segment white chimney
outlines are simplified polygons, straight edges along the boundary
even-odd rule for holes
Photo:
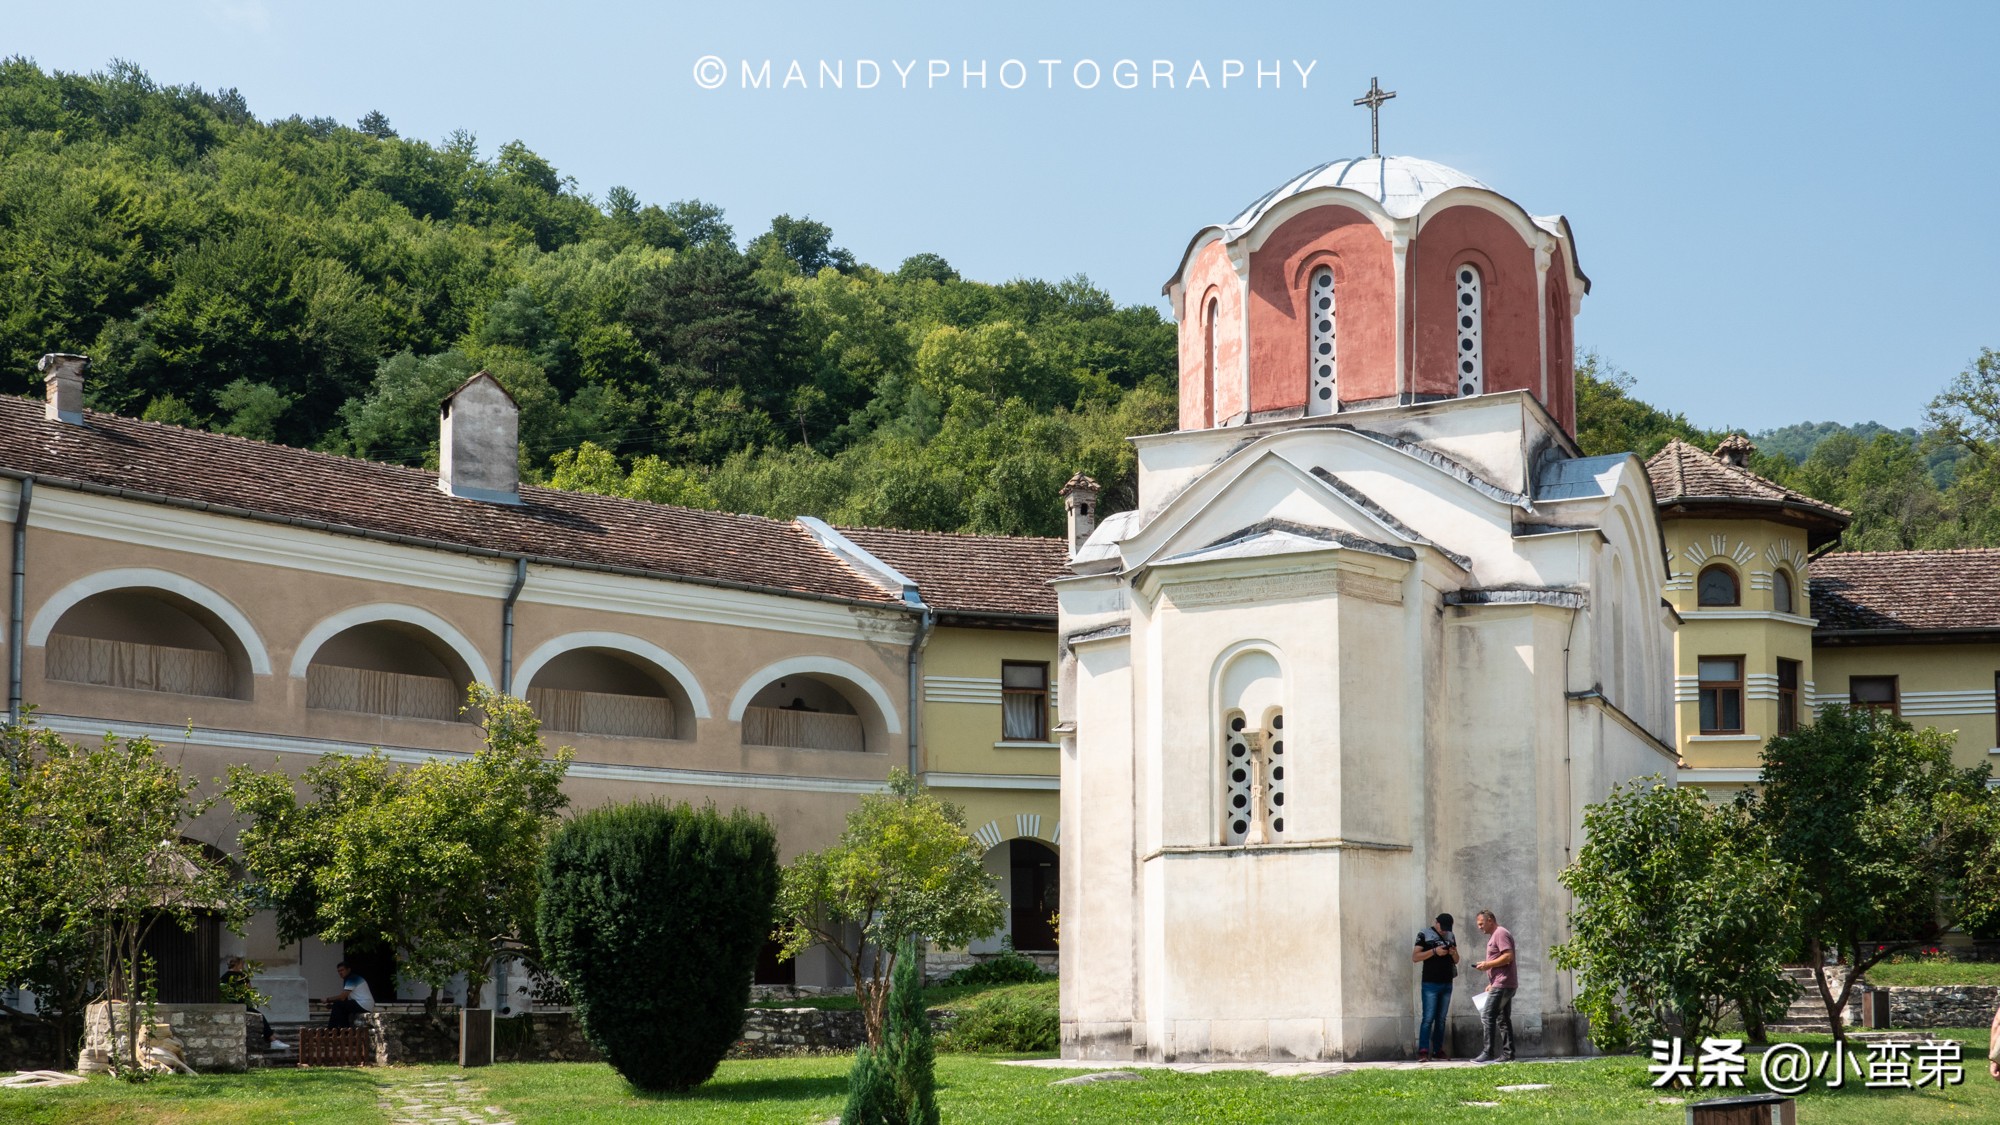
[[[45,417],[49,420],[81,425],[83,421],[84,376],[90,360],[86,356],[64,353],[49,353],[41,357],[36,366],[45,378],[46,396]]]
[[[439,488],[451,496],[503,504],[519,504],[518,405],[494,377],[482,370],[444,399],[440,407],[441,439]]]
[[[1059,490],[1067,512],[1068,534],[1071,556],[1076,555],[1094,530],[1097,522],[1096,509],[1101,488],[1096,480],[1079,471]]]

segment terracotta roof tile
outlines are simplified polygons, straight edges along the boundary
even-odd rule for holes
[[[2000,548],[1832,553],[1813,561],[1810,574],[1812,612],[1820,621],[1819,632],[1865,629],[2000,629]]]
[[[1037,615],[1056,618],[1056,597],[1050,581],[1067,573],[1069,554],[1066,541],[1058,538],[1003,537],[884,529],[842,527],[840,533],[916,582],[926,603],[939,613]]]
[[[93,412],[81,426],[45,420],[42,402],[0,395],[0,468],[166,497],[178,502],[243,510],[260,517],[323,523],[342,531],[429,540],[453,546],[597,566],[633,569],[686,579],[894,605],[899,599],[848,567],[796,523],[526,486],[519,507],[446,497],[433,473]]]
[[[1778,484],[1741,467],[1728,464],[1711,454],[1676,438],[1646,462],[1657,504],[1694,501],[1743,501],[1777,502],[1814,512],[1845,524],[1852,516],[1847,511]]]

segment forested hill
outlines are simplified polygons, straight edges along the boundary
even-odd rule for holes
[[[434,463],[438,399],[480,366],[493,371],[520,401],[526,467],[558,484],[788,517],[809,512],[848,522],[1045,535],[1061,530],[1060,484],[1079,467],[1115,485],[1130,478],[1125,434],[1171,428],[1175,332],[1151,307],[1119,307],[1084,279],[986,284],[961,279],[941,256],[917,254],[889,273],[857,262],[821,223],[781,216],[741,248],[721,209],[697,201],[646,204],[619,187],[595,201],[519,141],[486,156],[467,134],[435,144],[401,137],[379,112],[349,127],[324,119],[259,120],[237,92],[159,86],[129,63],[92,75],[53,74],[18,58],[0,64],[0,386],[29,393],[35,356],[57,349],[90,354],[94,407],[402,463]]]
[[[48,72],[14,58],[0,64],[0,388],[34,394],[33,358],[56,349],[90,354],[94,407],[406,464],[435,464],[438,401],[479,367],[492,370],[521,402],[524,470],[552,485],[783,517],[813,513],[841,523],[1018,534],[1060,534],[1059,485],[1078,468],[1106,482],[1108,512],[1130,504],[1132,457],[1125,437],[1174,427],[1175,329],[1149,306],[1119,306],[1084,279],[984,283],[962,279],[941,256],[919,253],[889,272],[858,262],[822,223],[780,215],[762,232],[740,240],[720,208],[696,200],[654,204],[618,187],[596,201],[518,140],[488,155],[465,133],[436,144],[401,137],[380,112],[347,126],[323,118],[259,121],[237,92],[159,86],[130,63],[87,76]],[[1794,427],[1769,436],[1757,470],[1858,512],[1849,544],[1876,548],[2000,543],[1993,450],[2000,446],[2000,356],[1987,352],[1933,403],[1933,428],[1917,434]],[[1718,437],[1632,397],[1633,380],[1589,354],[1580,358],[1579,437],[1588,452],[1653,451],[1674,435],[1712,447]]]

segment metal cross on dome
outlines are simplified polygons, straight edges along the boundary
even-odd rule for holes
[[[1366,94],[1352,102],[1356,106],[1369,106],[1371,117],[1371,156],[1379,156],[1379,110],[1384,103],[1396,96],[1396,91],[1384,91],[1379,87],[1379,78],[1371,77],[1371,88]]]

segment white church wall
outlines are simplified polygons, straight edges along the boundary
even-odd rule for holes
[[[1131,721],[1133,679],[1129,639],[1119,637],[1075,645],[1073,656],[1074,687],[1059,696],[1066,719],[1089,715],[1064,742],[1060,800],[1065,831],[1061,878],[1064,915],[1060,986],[1065,1051],[1077,1050],[1087,1057],[1126,1058],[1138,1001],[1135,954],[1138,918],[1134,910],[1138,874],[1130,827],[1135,808],[1135,762]]]

